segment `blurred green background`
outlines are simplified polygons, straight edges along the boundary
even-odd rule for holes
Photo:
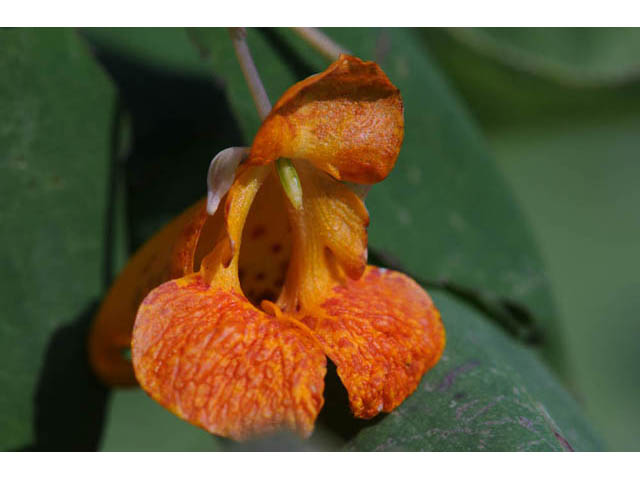
[[[3,284],[0,296],[0,449],[121,450],[345,449],[350,450],[640,450],[640,334],[638,284],[640,217],[635,209],[640,199],[640,29],[372,29],[325,29],[354,54],[378,62],[401,91],[405,102],[406,136],[396,169],[366,200],[372,216],[370,232],[371,260],[395,264],[426,281],[447,327],[449,345],[441,361],[399,409],[372,422],[354,422],[338,381],[327,379],[327,403],[309,444],[284,436],[238,445],[213,437],[175,418],[138,390],[110,391],[96,381],[86,363],[85,338],[98,302],[129,255],[160,226],[204,194],[204,173],[213,154],[226,146],[248,144],[260,124],[224,29],[0,29],[0,184],[8,201],[0,212]],[[329,63],[289,29],[250,29],[249,43],[272,101],[294,82],[325,68]],[[540,343],[527,342],[524,335],[534,324],[545,333]]]
[[[531,28],[424,30],[425,41],[487,137],[500,168],[529,219],[549,273],[562,325],[569,365],[567,380],[612,450],[640,450],[640,442],[640,198],[640,28],[569,28],[553,29]]]

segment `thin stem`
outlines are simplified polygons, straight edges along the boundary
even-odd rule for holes
[[[248,46],[246,39],[246,30],[242,27],[237,28],[229,28],[230,35],[233,43],[236,54],[253,99],[260,117],[263,121],[271,110],[271,104],[261,80],[250,52]]]
[[[230,28],[229,30],[238,59],[246,81],[248,85],[259,115],[263,121],[266,118],[271,110],[271,104],[248,47],[246,39],[246,28],[238,27],[240,28]],[[293,206],[297,209],[302,208],[302,193],[301,184],[295,168],[290,160],[282,158],[276,161],[275,167],[278,173],[281,183],[286,194]]]
[[[341,53],[348,54],[349,52],[343,47],[332,40],[332,39],[317,28],[303,27],[294,27],[293,30],[319,52],[331,60],[337,60]]]

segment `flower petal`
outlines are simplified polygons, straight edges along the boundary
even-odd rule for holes
[[[283,314],[272,316],[256,309],[238,292],[215,283],[210,286],[199,272],[193,275],[165,283],[151,292],[141,305],[135,324],[132,355],[137,377],[141,385],[154,399],[180,417],[213,433],[241,440],[250,436],[270,432],[284,426],[305,436],[310,435],[316,417],[322,406],[326,358],[307,330]]]
[[[238,269],[244,226],[256,197],[271,174],[275,174],[273,166],[261,167],[241,167],[220,211],[226,224],[211,251],[203,258],[198,272],[163,284],[149,293],[138,310],[133,332],[132,358],[138,382],[155,400],[182,418],[213,433],[230,437],[238,440],[286,427],[306,436],[311,433],[315,419],[323,403],[323,381],[326,370],[326,357],[306,327],[268,302],[269,314],[257,309],[243,294],[238,276]]]
[[[239,255],[239,268],[238,272],[242,291],[253,304],[259,305],[261,300],[276,300],[283,286],[291,253],[291,237],[289,220],[287,215],[286,200],[275,170],[269,175],[258,192],[249,212],[242,234],[242,245]]]
[[[349,280],[345,285],[334,288],[333,295],[316,308],[306,313],[301,320],[312,330],[327,354],[336,365],[338,373],[348,392],[352,411],[357,417],[370,418],[382,411],[390,412],[415,390],[423,374],[437,363],[445,347],[445,332],[438,312],[427,293],[411,279],[403,274],[369,266],[363,276],[357,281]]]
[[[283,310],[294,311],[321,302],[336,284],[343,282],[345,277],[356,279],[362,275],[366,266],[367,230],[369,216],[362,200],[346,185],[334,179],[305,161],[294,161],[302,185],[303,195],[303,209],[289,208],[289,214],[293,224],[292,235],[293,241],[291,259],[284,290],[279,302]]]
[[[337,179],[369,184],[378,182],[386,177],[394,165],[402,143],[404,130],[403,103],[399,92],[375,62],[365,62],[353,56],[341,55],[327,70],[297,83],[285,92],[263,123],[254,140],[247,163],[256,165],[271,163],[280,157],[308,160]]]
[[[130,361],[123,356],[123,350],[130,347],[132,331],[137,309],[141,301],[150,290],[168,279],[180,277],[193,271],[194,255],[200,234],[207,219],[205,199],[191,207],[156,234],[136,252],[110,289],[99,309],[93,324],[89,339],[89,355],[93,369],[102,380],[111,385],[134,385],[136,381]],[[222,223],[215,217],[206,222],[213,225]]]

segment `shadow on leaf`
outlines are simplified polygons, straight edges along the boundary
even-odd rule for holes
[[[84,309],[72,322],[57,329],[51,339],[47,348],[44,365],[39,378],[34,403],[35,414],[34,443],[20,449],[30,451],[92,451],[98,448],[102,433],[109,390],[99,382],[92,372],[87,361],[86,339],[97,305],[94,301]]]
[[[210,161],[221,149],[244,144],[240,130],[229,107],[222,82],[213,75],[191,74],[144,63],[98,42],[93,42],[92,46],[95,54],[118,88],[122,106],[116,118],[114,146],[116,153],[114,160],[120,167],[121,174],[116,176],[116,181],[124,183],[126,222],[130,252],[135,250],[163,225],[206,194],[206,175]]]

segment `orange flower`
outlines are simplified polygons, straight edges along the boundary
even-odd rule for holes
[[[236,170],[235,179],[213,215],[206,215],[206,199],[198,203],[149,241],[134,257],[108,295],[96,319],[90,342],[91,359],[97,374],[112,384],[134,384],[132,368],[120,351],[130,343],[133,318],[132,355],[135,378],[154,399],[180,417],[215,434],[240,439],[285,427],[308,437],[322,405],[327,356],[335,363],[355,416],[366,419],[395,408],[415,390],[423,374],[437,362],[444,348],[445,335],[439,314],[426,292],[404,274],[366,265],[368,213],[361,198],[344,181],[367,185],[384,179],[394,166],[403,138],[403,107],[399,92],[375,63],[343,55],[324,72],[293,85],[279,100],[258,131],[245,162]],[[281,157],[292,159],[302,189],[302,204],[294,207],[284,193],[274,162]],[[221,192],[214,192],[208,201],[214,209]]]

